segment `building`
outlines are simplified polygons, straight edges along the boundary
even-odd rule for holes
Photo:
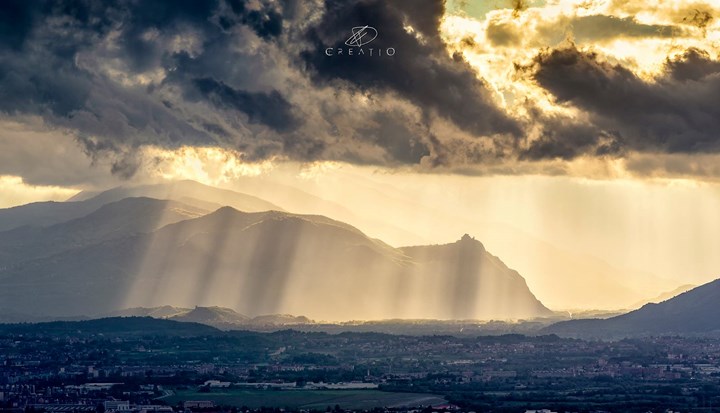
[[[182,404],[184,408],[188,409],[197,408],[195,409],[213,408],[215,407],[215,403],[211,401],[186,401]]]
[[[122,412],[131,411],[129,401],[113,400],[108,400],[103,403],[106,413],[111,411],[116,412]]]

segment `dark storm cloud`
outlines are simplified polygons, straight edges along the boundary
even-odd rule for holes
[[[174,114],[154,100],[140,87],[125,87],[80,67],[76,58],[82,52],[92,47],[120,23],[109,20],[110,16],[119,18],[124,12],[115,4],[102,5],[92,1],[39,2],[23,2],[24,7],[35,7],[30,10],[20,11],[10,3],[3,2],[3,32],[14,28],[6,22],[12,20],[12,13],[29,14],[31,23],[0,50],[0,110],[9,114],[39,114],[51,123],[77,131],[79,136],[90,134],[109,141],[95,148],[117,148],[122,142],[131,146],[156,142],[160,145],[173,145],[185,140],[192,142],[212,140],[208,136]]]
[[[184,30],[195,29],[202,33],[219,35],[219,28],[209,21],[219,4],[212,1],[184,1],[162,2],[122,1],[100,3],[91,1],[72,1],[57,2],[43,1],[27,2],[3,1],[0,22],[0,31],[3,35],[0,39],[0,77],[4,98],[0,104],[3,111],[40,112],[45,109],[60,117],[69,117],[78,110],[86,109],[91,89],[99,89],[114,93],[111,83],[78,65],[75,59],[81,51],[89,51],[114,29],[119,33],[116,48],[120,51],[111,58],[121,58],[131,74],[160,67],[169,54],[156,33],[163,35],[182,35]],[[241,15],[229,12],[232,17],[248,24],[261,35],[268,36],[279,33],[277,16],[273,13],[269,22],[261,11],[243,11],[240,2],[233,2]],[[133,94],[127,92],[120,98],[127,98]],[[128,101],[128,107],[138,102]],[[151,98],[146,91],[146,99]]]
[[[70,132],[92,162],[102,159],[118,177],[130,177],[143,165],[139,159],[144,147],[219,146],[241,152],[247,161],[279,156],[301,161],[336,160],[362,164],[454,168],[508,160],[571,159],[579,155],[618,156],[629,150],[679,152],[718,151],[718,139],[713,136],[720,118],[713,101],[718,92],[719,64],[708,54],[695,49],[667,62],[664,76],[655,82],[644,81],[622,66],[606,63],[596,55],[573,48],[545,51],[529,66],[517,67],[563,103],[583,109],[588,118],[576,119],[550,114],[527,103],[523,115],[498,106],[489,86],[459,54],[450,56],[438,30],[445,7],[440,0],[316,0],[312,2],[263,0],[161,1],[121,0],[102,2],[87,0],[4,1],[0,3],[0,115],[40,117],[47,127]],[[643,25],[630,18],[586,16],[571,21],[576,37],[607,38],[619,32],[626,36],[667,36],[668,27]],[[325,48],[344,48],[354,26],[375,26],[379,36],[365,48],[382,49],[384,56],[325,55]],[[487,34],[493,43],[510,47],[522,37],[517,28],[490,25]]]
[[[655,81],[641,79],[628,69],[619,64],[612,64],[602,60],[596,53],[582,51],[573,46],[544,52],[537,56],[532,75],[538,84],[552,93],[559,102],[575,106],[587,112],[598,131],[595,135],[600,143],[602,137],[610,137],[610,147],[647,151],[675,153],[716,152],[720,149],[720,136],[716,132],[720,127],[720,108],[717,104],[717,97],[720,92],[720,68],[702,52],[693,49],[678,58],[667,62],[664,75]]]
[[[536,113],[535,120],[544,126],[540,137],[534,140],[525,148],[519,151],[519,158],[525,160],[561,159],[569,160],[582,155],[588,155],[600,157],[607,156],[617,156],[624,152],[622,137],[618,133],[601,130],[594,125],[585,123],[565,117],[557,117]]]
[[[302,54],[310,69],[314,71],[316,81],[323,84],[337,80],[342,80],[362,89],[373,91],[393,91],[413,102],[425,110],[433,111],[450,120],[465,130],[476,135],[503,133],[520,134],[520,126],[492,102],[487,87],[459,54],[450,59],[437,31],[444,9],[440,2],[432,0],[403,0],[390,2],[377,0],[350,2],[328,0],[325,4],[327,10],[321,22],[309,31],[308,36],[315,48]],[[397,52],[394,56],[379,56],[372,58],[356,58],[359,56],[327,56],[321,52],[327,48],[347,48],[344,43],[351,33],[351,27],[370,25],[378,30],[377,39],[371,44],[375,49],[392,48]],[[404,26],[410,26],[417,34],[407,31]]]
[[[280,132],[289,130],[298,124],[298,119],[292,114],[291,106],[279,92],[273,91],[269,93],[253,93],[234,89],[222,83],[209,78],[202,78],[192,80],[200,93],[218,107],[229,107],[246,113],[251,123],[262,123]]]
[[[20,0],[9,0],[3,3],[2,13],[0,13],[0,45],[4,48],[19,49],[24,42],[26,37],[33,26],[34,14],[35,14],[31,2]]]
[[[171,33],[182,30],[182,26],[206,29],[210,24],[208,20],[212,11],[217,6],[215,1],[193,1],[189,0],[176,2],[141,2],[125,13],[122,19],[123,27],[119,43],[125,55],[125,61],[129,68],[135,71],[145,71],[158,66],[165,53],[162,42],[157,40],[160,33]]]
[[[720,62],[711,59],[709,55],[706,51],[694,48],[690,48],[681,57],[673,59],[668,59],[666,63],[667,74],[673,79],[679,81],[701,81],[706,77],[716,75],[720,72]]]
[[[47,124],[72,132],[85,152],[93,159],[104,156],[113,159],[113,171],[121,176],[132,176],[139,164],[134,158],[144,145],[174,148],[184,145],[216,145],[241,150],[249,160],[281,155],[300,160],[334,159],[362,163],[414,164],[429,154],[429,119],[436,113],[474,134],[521,133],[518,124],[493,105],[486,87],[462,59],[447,57],[437,29],[444,5],[439,1],[382,3],[366,1],[309,5],[303,2],[245,1],[158,1],[120,0],[104,2],[85,0],[43,1],[8,1],[0,4],[0,111],[8,115],[40,115]],[[356,18],[382,27],[382,39],[400,52],[391,65],[368,58],[356,65],[338,61],[333,70],[320,49],[313,49],[323,38],[342,44]],[[344,96],[351,96],[361,89],[372,89],[377,108],[364,110],[362,120],[351,99],[340,100],[327,84],[332,78],[348,80]],[[405,99],[426,114],[418,120],[416,110],[402,106]],[[316,77],[314,86],[303,69],[303,59]],[[405,24],[412,25],[420,39],[402,29]]]
[[[227,29],[233,25],[238,23],[247,25],[253,28],[260,38],[267,39],[278,36],[282,31],[282,23],[283,19],[281,14],[270,7],[266,7],[262,10],[254,10],[249,8],[246,1],[242,0],[231,0],[228,2],[234,14],[230,15],[226,15],[220,16],[220,22],[223,28]]]
[[[417,124],[413,125],[413,120],[405,117],[403,113],[391,113],[381,112],[374,115],[369,121],[367,125],[358,129],[358,133],[362,134],[364,139],[373,140],[376,144],[384,146],[392,156],[392,158],[400,163],[411,164],[416,164],[420,162],[423,157],[431,155],[426,143],[419,138],[428,132],[419,130],[422,126]]]

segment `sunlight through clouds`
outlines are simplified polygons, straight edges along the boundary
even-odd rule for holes
[[[720,222],[720,105],[720,1],[673,0],[397,1],[366,0],[358,2],[252,2],[252,8],[232,8],[226,2],[156,3],[96,3],[77,14],[24,2],[32,27],[4,40],[0,73],[0,208],[38,200],[64,200],[82,189],[86,200],[108,188],[137,197],[156,195],[192,203],[191,207],[171,205],[150,224],[171,223],[131,249],[141,257],[131,263],[143,276],[129,288],[126,305],[205,303],[259,309],[265,301],[280,304],[262,311],[297,311],[304,304],[290,292],[320,289],[312,277],[315,249],[337,248],[361,266],[379,251],[382,257],[365,281],[333,280],[321,290],[328,295],[345,282],[358,290],[366,316],[423,314],[423,302],[409,299],[392,307],[371,308],[372,295],[430,295],[443,281],[430,274],[427,284],[408,281],[407,254],[432,261],[421,249],[390,253],[377,238],[395,247],[457,241],[467,232],[521,273],[542,301],[560,307],[625,305],[646,290],[658,294],[682,281],[704,282],[717,275]],[[343,60],[351,29],[373,24],[377,35],[372,46],[397,51],[391,56]],[[317,214],[346,222],[372,238],[338,246],[312,240],[296,245],[320,227],[331,235],[341,224],[318,220]],[[208,216],[207,231],[175,222],[182,207]],[[205,192],[180,190],[189,180],[217,187],[223,195],[214,199]],[[444,295],[428,298],[428,308],[440,308],[464,283],[455,279]],[[283,226],[291,227],[289,240],[260,233]],[[167,185],[168,191],[131,191],[136,185]],[[269,209],[316,216],[256,215]],[[261,269],[259,256],[273,264]],[[226,229],[254,238],[252,243]],[[320,315],[323,302],[311,303]],[[178,284],[164,274],[178,274]]]
[[[31,202],[38,200],[57,201],[63,201],[69,198],[78,192],[78,190],[55,186],[39,186],[26,184],[20,176],[0,175],[0,208],[6,208]]]
[[[191,147],[187,146],[174,150],[167,150],[155,147],[144,148],[143,156],[150,165],[148,169],[150,175],[166,179],[189,179],[212,185],[216,185],[228,182],[235,178],[242,176],[257,176],[273,170],[274,160],[266,160],[259,162],[243,162],[243,156],[238,152],[215,147]]]

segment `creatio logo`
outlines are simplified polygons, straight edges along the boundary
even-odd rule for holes
[[[374,41],[378,36],[378,30],[373,27],[368,25],[356,26],[351,29],[351,34],[344,43],[349,48],[326,48],[325,53],[327,57],[340,56],[393,56],[396,52],[393,47],[380,48],[364,47]]]
[[[361,47],[372,42],[376,38],[378,34],[377,30],[373,27],[367,25],[365,26],[357,26],[352,28],[352,34],[345,42],[346,45],[349,46]]]

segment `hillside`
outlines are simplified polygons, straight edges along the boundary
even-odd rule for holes
[[[217,329],[203,324],[163,320],[146,317],[116,317],[78,321],[58,321],[29,324],[0,324],[0,335],[7,334],[25,334],[49,336],[70,334],[79,336],[88,335],[102,335],[107,337],[122,336],[189,336],[212,335],[220,333]]]
[[[602,320],[595,319],[566,321],[554,324],[541,331],[545,333],[551,333],[568,336],[581,337],[608,338],[654,335],[685,334],[700,334],[711,333],[720,331],[720,318],[716,317],[720,310],[720,279],[719,279],[693,289],[661,303],[650,303],[637,310],[618,316]]]
[[[45,227],[31,226],[27,225],[0,233],[0,265],[20,262],[28,259],[45,257],[75,248],[144,233],[149,233],[166,225],[187,219],[199,217],[211,212],[179,202],[146,198],[127,198],[106,204],[85,216]]]
[[[422,266],[421,272],[428,278],[439,273],[447,282],[444,291],[448,296],[450,319],[476,319],[475,314],[484,314],[488,318],[523,318],[527,314],[536,314],[540,316],[549,316],[553,314],[531,293],[524,278],[517,272],[508,268],[500,259],[487,252],[482,243],[466,234],[458,241],[451,244],[442,245],[407,247],[401,249],[406,255]],[[503,294],[504,290],[513,294]]]
[[[174,200],[201,210],[212,211],[223,205],[228,205],[243,211],[252,212],[274,210],[283,210],[279,206],[253,196],[233,191],[215,188],[192,181],[179,181],[161,184],[118,187],[100,192],[82,192],[71,198],[66,202],[39,202],[8,208],[0,209],[0,231],[5,231],[23,226],[44,227],[83,217],[97,210],[104,205],[130,198],[144,197],[165,200]]]
[[[378,319],[391,317],[450,319],[454,318],[509,319],[542,317],[551,314],[531,293],[521,276],[488,253],[479,242],[463,240],[450,245],[395,249],[378,240],[371,239],[352,226],[320,216],[291,214],[278,211],[248,213],[224,206],[210,214],[169,224],[150,232],[107,238],[107,226],[97,223],[99,241],[73,245],[60,252],[29,259],[0,268],[0,298],[5,306],[19,313],[70,316],[110,313],[127,308],[170,306],[185,308],[216,306],[230,308],[250,316],[266,314],[303,314],[314,320]],[[43,245],[43,236],[38,236],[33,243],[21,245],[31,251]],[[20,248],[11,244],[2,248]],[[57,240],[48,245],[62,245]],[[104,218],[110,222],[115,215]],[[76,222],[71,227],[83,227]]]

